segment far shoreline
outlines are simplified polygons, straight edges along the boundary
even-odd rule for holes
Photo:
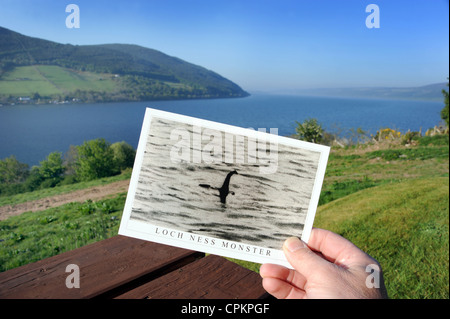
[[[0,107],[6,106],[29,105],[71,105],[78,104],[82,105],[91,104],[98,104],[121,103],[148,102],[167,101],[177,101],[200,100],[206,100],[227,99],[231,99],[244,98],[252,96],[252,94],[245,92],[246,93],[238,96],[228,96],[200,97],[184,98],[186,97],[174,98],[175,97],[160,98],[141,100],[113,100],[99,101],[101,100],[93,101],[81,101],[77,99],[67,100],[61,101],[51,100],[47,100],[43,102],[34,100],[30,98],[22,97],[16,97],[17,101],[13,102],[4,103],[0,103]]]

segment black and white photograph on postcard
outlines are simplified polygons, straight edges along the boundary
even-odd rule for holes
[[[268,133],[249,129],[242,129],[184,117],[180,121],[176,115],[166,116],[170,113],[147,109],[146,117],[141,136],[143,150],[138,153],[136,179],[129,216],[129,220],[150,224],[157,227],[155,233],[168,235],[170,229],[174,238],[177,231],[213,239],[218,239],[272,249],[281,249],[283,241],[290,236],[302,237],[308,213],[314,214],[316,208],[311,206],[311,199],[322,185],[317,185],[319,164],[322,156],[322,161],[328,157],[327,147],[301,142],[279,137],[268,129]]]

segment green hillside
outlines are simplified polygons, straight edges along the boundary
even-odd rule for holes
[[[111,93],[118,89],[119,84],[111,75],[88,72],[78,72],[58,66],[44,65],[34,65],[32,66],[25,66],[17,67],[12,70],[5,73],[1,78],[0,95],[27,96],[32,96],[36,93],[43,97],[45,96],[66,95],[77,90],[89,91],[90,90]]]
[[[210,98],[227,97],[241,97],[249,95],[237,85],[214,72],[155,50],[134,45],[118,44],[77,46],[79,45],[62,44],[25,36],[7,29],[0,27],[0,102],[16,101],[18,97],[28,96],[48,100],[54,99],[59,100],[77,99],[84,102],[105,101],[132,101],[162,99]]]

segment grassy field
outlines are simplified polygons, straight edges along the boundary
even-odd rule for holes
[[[57,66],[41,65],[27,66],[17,67],[3,75],[0,79],[0,95],[25,96],[32,97],[34,93],[38,92],[42,96],[64,95],[77,90],[87,90],[111,92],[116,89],[117,83],[111,74],[98,74],[87,72],[78,72]]]
[[[422,137],[415,145],[406,147],[398,143],[370,144],[346,148],[333,148],[330,157],[314,226],[334,231],[349,239],[378,260],[383,268],[390,298],[449,298],[449,159],[448,136]],[[95,202],[73,203],[39,212],[22,214],[0,222],[0,271],[38,260],[100,240],[117,234],[126,194],[121,194],[114,198]],[[239,261],[234,261],[257,272],[260,265]],[[22,194],[19,200],[24,201],[41,195],[36,194]]]
[[[406,147],[397,143],[387,143],[379,145],[361,145],[347,149],[334,149],[331,154],[321,198],[322,205],[318,208],[314,226],[331,230],[347,238],[379,261],[383,268],[389,296],[393,298],[449,298],[449,158],[448,135],[431,137],[423,137],[413,146]]]
[[[432,178],[422,178],[379,186],[361,191],[329,203],[319,208],[314,226],[331,230],[347,238],[379,261],[383,269],[389,296],[393,298],[449,298],[449,181],[448,177],[436,177]]]

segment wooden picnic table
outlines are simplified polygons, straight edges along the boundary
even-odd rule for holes
[[[202,253],[141,240],[119,235],[33,263],[0,273],[0,299],[13,298],[28,299],[32,298],[57,299],[115,298],[122,299],[229,299],[261,299],[270,297],[262,287],[259,274],[242,267],[222,257],[211,255],[206,256]],[[74,273],[67,269],[67,265],[76,265],[79,270],[79,287],[68,288],[65,281]]]

